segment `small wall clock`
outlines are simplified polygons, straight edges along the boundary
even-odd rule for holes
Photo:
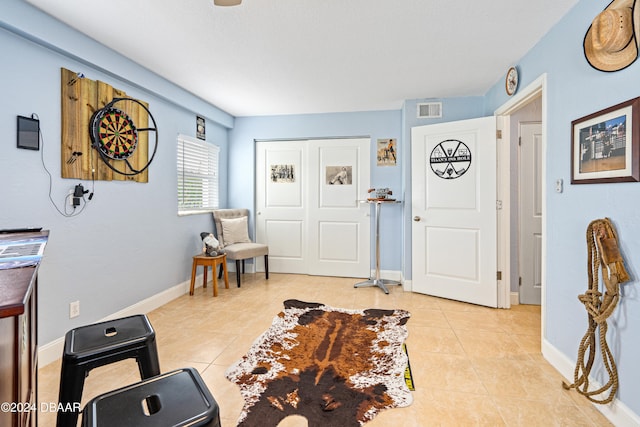
[[[518,72],[516,67],[510,67],[506,75],[505,82],[505,86],[506,92],[510,97],[516,92],[518,84]]]

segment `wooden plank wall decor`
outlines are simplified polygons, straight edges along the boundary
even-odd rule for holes
[[[61,68],[61,115],[62,119],[61,134],[61,178],[67,178],[87,180],[122,180],[147,183],[148,179],[148,168],[139,174],[128,176],[115,172],[104,163],[99,154],[92,146],[89,128],[90,120],[94,112],[102,108],[116,97],[127,97],[126,93],[100,81],[95,81],[85,78],[79,78],[76,72]],[[149,116],[143,107],[135,102],[125,101],[116,103],[114,107],[124,112],[131,118],[137,129],[143,129],[148,128]],[[149,131],[138,131],[138,141],[136,151],[127,159],[134,169],[139,170],[148,163],[149,137]],[[110,164],[119,171],[131,173],[124,160],[115,160],[109,159]],[[148,108],[148,103],[141,101],[144,106]],[[91,174],[94,169],[96,174]]]

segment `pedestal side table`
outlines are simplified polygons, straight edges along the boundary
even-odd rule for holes
[[[385,294],[389,294],[389,291],[386,285],[400,285],[400,282],[387,279],[382,279],[380,276],[380,216],[381,206],[384,204],[399,204],[403,202],[392,199],[370,199],[361,201],[361,203],[367,203],[375,206],[375,248],[376,252],[375,269],[375,276],[365,281],[354,284],[354,288],[376,286],[383,290]]]

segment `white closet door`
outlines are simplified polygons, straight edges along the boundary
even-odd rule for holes
[[[273,272],[352,277],[368,277],[370,270],[370,223],[369,206],[358,202],[367,198],[370,173],[370,140],[366,138],[354,139],[342,139],[258,142],[256,148],[257,169],[256,190],[256,219],[257,241],[269,244],[269,270]]]
[[[306,141],[279,141],[277,142],[258,142],[256,156],[257,167],[256,204],[256,236],[257,242],[269,244],[269,272],[281,272],[307,274],[308,268],[306,244],[307,238],[307,213],[305,169],[306,155]]]
[[[334,140],[309,141],[309,199],[313,201],[309,209],[309,274],[338,276],[349,277],[369,277],[371,268],[370,261],[370,206],[359,202],[368,196],[370,169],[370,139],[334,139]]]

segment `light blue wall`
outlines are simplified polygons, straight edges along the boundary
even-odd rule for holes
[[[401,111],[379,111],[373,112],[270,116],[236,118],[235,126],[229,133],[229,169],[230,173],[228,190],[230,207],[249,207],[252,211],[255,204],[255,140],[321,138],[366,136],[371,138],[371,187],[390,187],[395,195],[401,193],[403,160],[399,157],[397,166],[378,167],[374,156],[377,139],[397,138],[399,146],[402,146],[401,124]],[[402,263],[402,255],[400,250],[402,243],[402,210],[400,206],[390,206],[381,215],[380,223],[381,254],[381,269],[399,271]],[[373,245],[371,251],[372,263],[376,253]]]
[[[417,103],[427,100],[407,100],[402,111],[389,111],[248,117],[236,118],[234,129],[230,130],[229,168],[230,172],[229,187],[229,207],[254,207],[255,193],[255,140],[284,139],[323,138],[354,136],[369,136],[372,142],[371,153],[375,152],[375,144],[378,138],[398,138],[398,164],[394,167],[377,167],[375,157],[371,157],[371,187],[390,187],[395,195],[405,203],[402,207],[390,207],[381,214],[381,270],[402,271],[405,278],[411,279],[411,248],[410,223],[407,219],[411,217],[410,182],[410,127],[449,121],[460,120],[481,116],[483,112],[483,97],[463,97],[441,100],[443,104],[443,117],[439,119],[417,119]],[[372,263],[375,256],[375,243],[372,238]]]
[[[207,117],[207,139],[221,146],[221,156],[225,159],[227,150],[227,128],[234,122],[232,117],[74,31],[19,0],[3,0],[0,4],[0,55],[3,59],[0,75],[3,97],[0,107],[0,127],[2,138],[0,148],[0,228],[41,226],[50,231],[50,239],[40,271],[39,342],[45,344],[63,336],[66,331],[76,326],[93,322],[185,281],[190,277],[191,256],[200,250],[199,232],[213,229],[211,215],[177,217],[176,137],[178,133],[194,136],[196,113]],[[53,175],[51,197],[62,210],[65,196],[80,181],[60,178],[61,115],[60,110],[60,67],[84,73],[86,78],[103,81],[149,103],[158,126],[159,147],[155,158],[149,169],[149,183],[96,181],[94,197],[82,214],[71,219],[58,214],[49,199],[49,181],[42,164],[42,160]],[[43,139],[43,151],[16,149],[16,115],[39,115]],[[80,300],[81,316],[69,320],[69,302]],[[226,204],[226,162],[222,162],[222,202]],[[40,45],[39,36],[46,36],[47,46]],[[92,188],[91,182],[81,182],[87,188]]]
[[[547,122],[546,185],[547,227],[545,231],[547,242],[546,310],[547,316],[545,338],[571,360],[575,360],[579,342],[586,330],[586,311],[576,296],[585,292],[588,286],[587,269],[586,228],[590,221],[609,216],[617,229],[626,266],[633,280],[623,285],[621,301],[610,321],[608,340],[618,367],[620,382],[618,398],[636,414],[640,414],[640,363],[640,293],[638,289],[640,268],[640,212],[639,208],[640,183],[598,184],[570,185],[571,171],[571,121],[627,100],[640,96],[640,60],[620,72],[607,73],[594,70],[585,60],[582,47],[583,37],[593,19],[608,3],[582,0],[517,64],[520,69],[522,88],[544,73],[548,75]],[[507,100],[501,78],[486,96],[485,114],[490,114]],[[593,371],[602,383],[607,382],[602,365],[599,361]],[[553,189],[556,179],[564,179],[564,192],[560,194]],[[640,123],[634,123],[636,132]]]

